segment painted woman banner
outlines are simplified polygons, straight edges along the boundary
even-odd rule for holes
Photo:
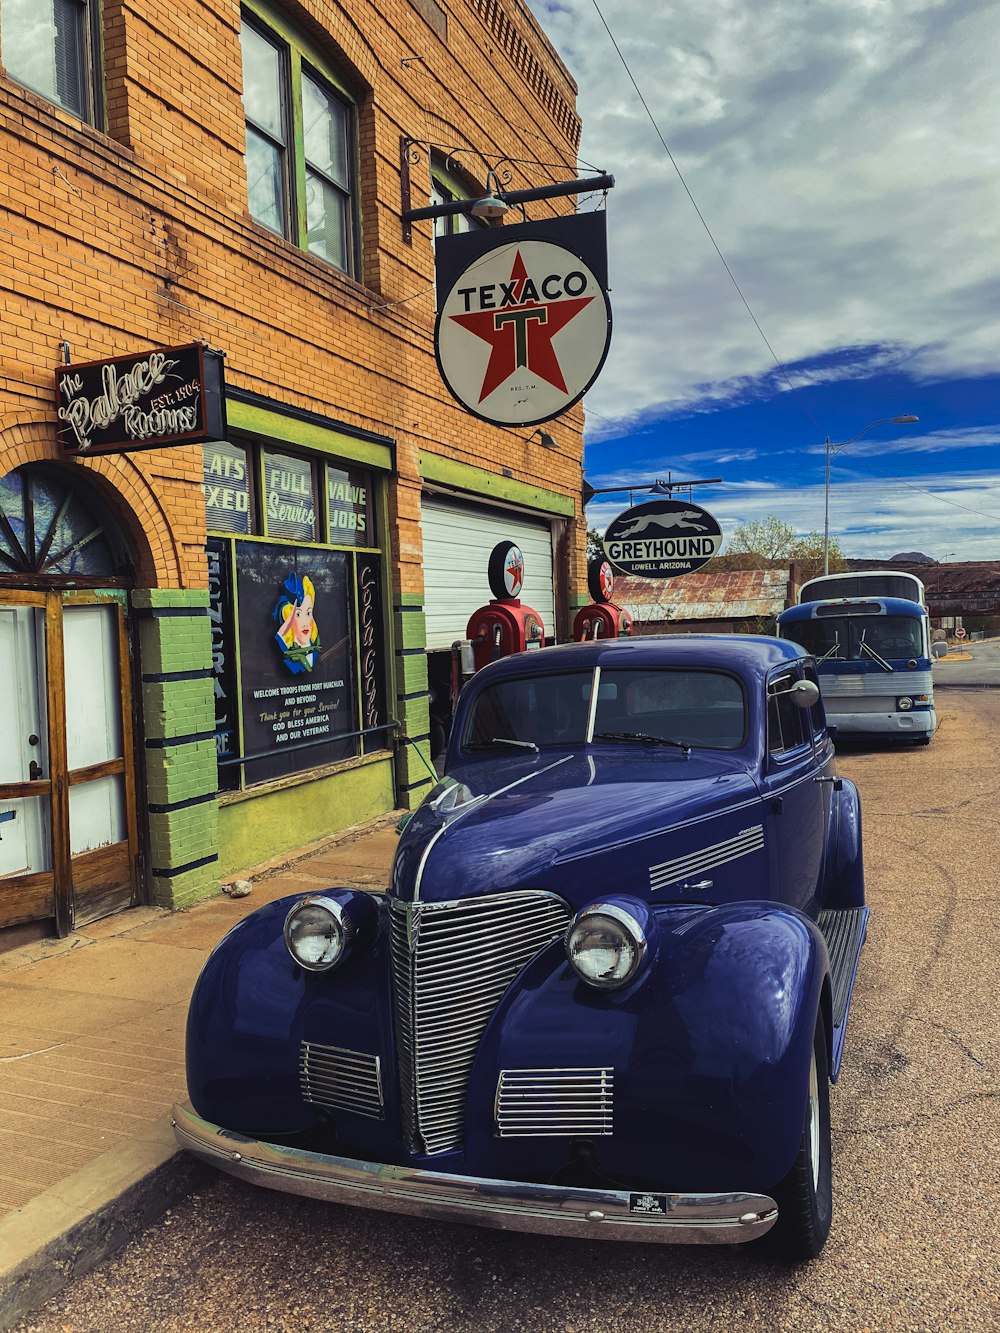
[[[253,757],[247,764],[248,784],[292,773],[358,754],[356,737],[337,738],[358,729],[353,678],[354,656],[350,616],[352,597],[347,553],[250,542],[237,542],[236,555],[244,755]]]

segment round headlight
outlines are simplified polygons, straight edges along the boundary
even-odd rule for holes
[[[322,897],[304,898],[289,911],[284,924],[284,940],[291,956],[304,969],[318,972],[328,970],[336,965],[344,955],[353,933],[353,925],[339,902]]]
[[[913,699],[907,696],[905,696],[898,699],[898,709],[901,711],[909,711],[913,706]]]
[[[595,988],[610,989],[622,986],[634,977],[646,952],[647,943],[642,927],[632,915],[615,904],[600,903],[582,911],[568,929],[565,944],[569,961],[582,980]]]

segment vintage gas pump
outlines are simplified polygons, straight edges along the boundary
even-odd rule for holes
[[[595,559],[588,564],[588,586],[593,602],[581,609],[574,618],[573,635],[574,642],[602,638],[631,637],[634,622],[629,612],[611,601],[614,583],[614,570],[606,559]]]
[[[542,647],[545,635],[544,625],[537,611],[521,603],[517,595],[523,585],[524,561],[520,549],[511,542],[500,542],[491,552],[488,569],[489,584],[494,597],[488,604],[475,611],[468,621],[466,636],[471,645],[474,668],[478,670],[492,661],[523,651]]]

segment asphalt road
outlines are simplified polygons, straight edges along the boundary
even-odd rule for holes
[[[864,807],[868,893],[873,915],[854,1003],[844,1069],[833,1095],[835,1219],[831,1238],[819,1259],[794,1271],[766,1264],[745,1248],[677,1249],[536,1238],[364,1213],[263,1192],[220,1177],[116,1257],[17,1326],[20,1333],[281,1333],[327,1330],[349,1333],[410,1333],[417,1330],[537,1330],[546,1333],[595,1333],[599,1330],[836,1330],[840,1333],[1000,1329],[1000,1150],[997,891],[1000,794],[1000,691],[941,692],[939,733],[928,748],[854,749],[841,757],[840,769],[859,783]]]
[[[994,638],[975,642],[967,641],[963,646],[963,650],[971,654],[971,658],[944,658],[936,663],[934,669],[934,686],[1000,686],[1000,639]]]

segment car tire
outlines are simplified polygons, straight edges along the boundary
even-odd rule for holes
[[[787,1262],[802,1262],[818,1256],[829,1234],[832,1217],[832,1171],[830,1125],[830,1090],[828,1057],[824,1021],[821,1013],[817,1019],[808,1078],[808,1091],[804,1127],[795,1161],[787,1175],[771,1193],[778,1206],[778,1219],[771,1231],[762,1239],[762,1245],[770,1254]]]

